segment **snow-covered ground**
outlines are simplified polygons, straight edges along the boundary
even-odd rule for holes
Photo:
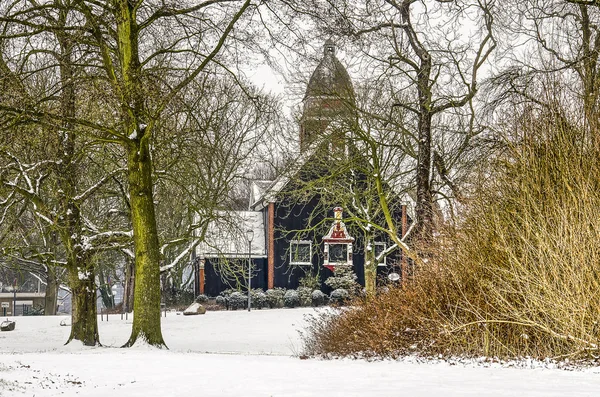
[[[15,332],[0,332],[0,396],[105,396],[109,395],[138,396],[175,396],[182,395],[217,396],[395,396],[596,396],[600,394],[600,367],[576,371],[542,368],[508,368],[498,365],[454,364],[443,362],[420,362],[414,359],[395,361],[369,362],[358,360],[302,360],[296,357],[302,347],[298,331],[304,324],[303,316],[313,309],[283,309],[277,310],[222,312],[209,312],[205,315],[185,317],[171,312],[163,320],[163,333],[170,351],[145,348],[122,349],[116,348],[128,340],[131,324],[131,317],[126,321],[112,314],[108,321],[99,322],[102,348],[86,348],[82,346],[62,346],[69,333],[69,327],[60,326],[60,321],[69,317],[18,317]]]

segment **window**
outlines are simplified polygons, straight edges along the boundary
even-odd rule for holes
[[[352,266],[352,243],[338,243],[334,242],[330,243],[326,242],[325,245],[324,262],[324,266]]]
[[[374,254],[375,252],[375,258],[377,258],[386,248],[386,243],[382,242],[375,242],[375,249]],[[378,266],[386,266],[386,256],[379,261]]]
[[[348,254],[348,244],[329,244],[329,261],[333,263],[346,263],[348,259],[347,260]]]
[[[290,241],[290,264],[295,265],[312,265],[312,244],[310,241],[300,240]]]

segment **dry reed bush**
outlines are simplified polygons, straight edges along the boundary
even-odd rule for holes
[[[600,191],[600,154],[559,116],[550,115],[521,126],[505,153],[495,158],[492,171],[487,171],[480,185],[471,196],[460,225],[444,230],[427,268],[415,270],[416,277],[403,288],[393,289],[370,300],[356,300],[348,309],[322,313],[313,317],[304,339],[306,353],[338,356],[394,357],[408,353],[427,355],[481,355],[506,358],[529,356],[539,358],[587,358],[596,356],[600,339]]]
[[[597,349],[600,314],[600,250],[598,246],[600,226],[600,180],[599,153],[586,143],[581,133],[570,126],[561,115],[553,114],[538,118],[522,127],[518,143],[509,146],[509,153],[496,163],[499,172],[477,192],[465,221],[453,239],[454,247],[441,255],[451,279],[460,281],[466,296],[460,301],[461,314],[451,318],[449,327],[458,335],[469,335],[469,351],[479,354],[505,356],[561,357],[594,355]]]
[[[331,357],[347,356],[369,358],[392,358],[408,354],[433,354],[438,352],[437,345],[439,337],[445,333],[445,328],[439,323],[440,313],[444,312],[447,306],[446,286],[439,270],[423,269],[417,278],[403,287],[394,287],[379,291],[375,299],[357,298],[346,307],[324,310],[308,317],[308,329],[303,333],[304,347],[304,354]]]
[[[410,344],[417,322],[411,321],[411,315],[412,307],[408,304],[410,297],[396,288],[386,293],[379,294],[377,299],[366,300],[362,299],[354,300],[347,308],[336,308],[321,311],[309,318],[309,327],[304,335],[304,353],[310,355],[340,356],[381,357],[393,357],[405,351]]]

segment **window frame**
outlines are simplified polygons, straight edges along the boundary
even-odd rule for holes
[[[387,246],[386,242],[379,241],[375,241],[377,242],[374,242],[374,248],[377,246],[383,246],[383,250],[384,252],[387,248]],[[387,266],[387,256],[385,256],[382,260],[382,261],[377,263],[378,268],[379,267],[383,267]],[[374,250],[375,258],[377,258],[377,251],[376,249]]]
[[[329,241],[325,243],[325,257],[324,266],[353,266],[353,246],[352,242],[346,241]],[[342,245],[346,246],[346,258],[344,262],[335,262],[331,261],[330,249],[332,245]]]
[[[312,266],[313,249],[312,248],[312,241],[308,240],[290,240],[289,245],[289,257],[290,265],[301,266]],[[299,262],[293,260],[293,252],[294,254],[293,245],[297,246],[302,245],[309,245],[309,262]]]

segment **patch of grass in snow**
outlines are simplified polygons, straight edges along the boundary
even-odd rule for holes
[[[13,381],[1,378],[0,379],[0,396],[4,396],[4,391],[15,392],[15,391],[20,392],[24,392],[25,390],[25,386],[24,388],[21,384],[20,386],[17,381]],[[4,365],[0,364],[0,371],[5,372],[7,372],[11,370],[11,368]]]

